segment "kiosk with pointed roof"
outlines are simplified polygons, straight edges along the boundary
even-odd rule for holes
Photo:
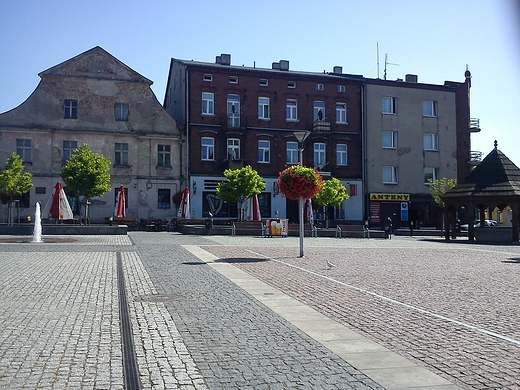
[[[520,184],[520,169],[497,148],[497,141],[495,141],[495,147],[475,169],[468,175],[466,179],[447,192],[441,197],[445,204],[445,220],[449,221],[445,230],[446,239],[456,236],[455,232],[456,212],[462,207],[466,208],[468,217],[472,219],[468,223],[468,240],[495,242],[519,242]],[[496,207],[502,212],[508,205],[512,211],[512,226],[488,227],[483,223],[476,229],[473,224],[472,217],[479,210],[480,221],[484,221],[486,208],[492,210]]]

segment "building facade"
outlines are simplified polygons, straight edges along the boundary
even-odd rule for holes
[[[34,186],[29,193],[23,196],[20,203],[22,215],[34,215],[35,202],[40,202],[44,206],[51,196],[53,188],[60,179],[61,168],[77,147],[85,143],[95,152],[108,158],[111,162],[110,172],[113,191],[93,199],[90,211],[91,222],[106,222],[106,218],[113,215],[117,194],[121,184],[126,190],[126,217],[141,219],[164,219],[175,214],[172,196],[181,190],[182,173],[181,169],[180,136],[175,120],[168,114],[157,100],[150,87],[152,82],[127,66],[100,47],[96,47],[40,73],[41,81],[29,98],[19,106],[0,115],[0,161],[6,161],[13,151],[22,156],[27,171],[32,173]],[[75,214],[79,214],[84,200],[68,197]]]
[[[442,221],[441,210],[433,203],[429,187],[429,179],[434,180],[445,178],[461,180],[470,173],[470,133],[476,130],[470,118],[469,102],[470,74],[467,70],[464,83],[447,82],[443,85],[419,84],[416,75],[407,75],[404,80],[391,81],[367,79],[364,86],[364,135],[365,143],[366,213],[372,226],[381,226],[391,217],[394,228],[405,227],[441,227]]]
[[[191,216],[204,219],[210,212],[217,218],[227,219],[237,217],[236,206],[221,202],[216,196],[216,187],[224,178],[223,171],[229,168],[236,169],[250,164],[262,177],[267,186],[259,198],[262,218],[276,217],[287,218],[294,223],[298,220],[297,203],[282,197],[277,185],[277,177],[286,165],[298,163],[300,146],[292,132],[306,130],[311,133],[303,143],[303,165],[316,167],[325,179],[334,177],[347,187],[350,198],[337,208],[328,208],[329,217],[338,220],[363,221],[363,210],[361,94],[362,77],[343,74],[340,66],[329,73],[315,73],[290,71],[288,61],[274,62],[271,69],[265,69],[231,65],[231,55],[223,54],[217,57],[215,64],[175,59],[171,61],[164,107],[176,120],[186,139],[184,150],[188,163],[185,174],[189,179],[191,194]],[[316,216],[324,217],[321,212]]]

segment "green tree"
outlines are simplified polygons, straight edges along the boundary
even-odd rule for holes
[[[261,193],[261,191],[265,189],[265,184],[262,180],[257,171],[253,170],[251,166],[249,165],[239,169],[225,169],[224,174],[228,181],[219,183],[216,193],[219,198],[227,202],[234,203],[234,202],[238,203],[240,212],[238,220],[242,220],[243,214],[242,206],[245,200]]]
[[[445,207],[445,204],[441,197],[443,195],[448,191],[456,186],[457,182],[456,179],[450,179],[444,178],[433,181],[431,178],[427,181],[430,183],[430,192],[433,199],[436,204],[441,207]]]
[[[33,187],[32,178],[32,174],[28,172],[23,173],[25,167],[21,157],[17,154],[13,152],[6,162],[6,169],[0,171],[0,191],[3,197],[8,203],[8,225],[13,225],[13,202],[14,198],[22,195],[28,191]]]
[[[315,198],[315,201],[318,205],[326,207],[327,206],[339,206],[342,202],[350,197],[346,191],[346,187],[341,184],[339,180],[335,178],[331,178],[330,180],[325,181],[322,188]],[[327,213],[325,213],[326,222],[326,226],[328,229],[328,220]]]
[[[62,168],[61,175],[66,186],[75,196],[85,196],[87,206],[90,202],[90,198],[94,196],[101,196],[111,190],[109,169],[111,162],[107,158],[92,151],[85,143],[74,151],[71,157]],[[86,217],[88,222],[89,214],[88,207],[86,207]]]

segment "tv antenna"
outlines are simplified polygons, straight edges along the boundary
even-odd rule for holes
[[[385,54],[385,59],[384,76],[384,80],[388,79],[387,78],[387,65],[390,65],[399,66],[399,64],[391,63],[388,62],[388,54]]]

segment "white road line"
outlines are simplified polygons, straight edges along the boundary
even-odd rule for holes
[[[249,252],[262,257],[308,273],[325,279],[348,288],[371,295],[380,299],[388,301],[416,311],[425,314],[459,325],[472,330],[516,344],[520,346],[520,341],[498,333],[490,331],[480,327],[457,320],[438,314],[432,312],[425,309],[402,302],[379,294],[347,283],[342,282],[321,274],[295,265],[267,256],[248,249],[245,250]]]

